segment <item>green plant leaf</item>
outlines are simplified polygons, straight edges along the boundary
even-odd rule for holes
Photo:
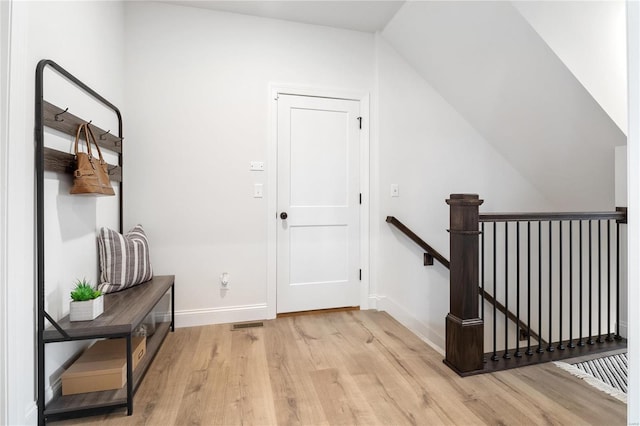
[[[73,301],[85,301],[94,299],[102,295],[99,290],[94,289],[91,285],[86,279],[76,281],[74,290],[70,294]]]

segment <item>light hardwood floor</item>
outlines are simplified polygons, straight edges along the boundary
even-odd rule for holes
[[[173,425],[284,425],[294,424],[317,425],[471,425],[480,424],[503,425],[539,424],[580,425],[626,425],[626,405],[599,391],[551,364],[546,364],[491,374],[460,378],[442,363],[442,356],[385,313],[373,311],[352,311],[316,315],[280,318],[264,322],[264,327],[231,331],[230,324],[178,329],[169,335],[136,395],[133,416],[127,417],[123,410],[100,416],[61,422],[56,424]]]

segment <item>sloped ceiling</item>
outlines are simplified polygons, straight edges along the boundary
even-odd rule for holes
[[[612,209],[614,201],[614,147],[626,144],[626,137],[601,107],[514,7],[509,2],[406,2],[381,34],[401,55],[509,161],[560,210],[589,210]]]
[[[619,0],[601,1],[515,1],[511,3],[542,38],[602,107],[625,134],[627,130],[627,83],[626,2]]]

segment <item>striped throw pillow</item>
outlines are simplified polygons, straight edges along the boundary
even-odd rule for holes
[[[141,225],[137,225],[124,235],[104,227],[99,230],[98,241],[101,273],[99,290],[105,293],[117,292],[149,280],[154,276],[150,262],[148,240]]]

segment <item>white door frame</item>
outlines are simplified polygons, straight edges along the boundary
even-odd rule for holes
[[[640,254],[640,218],[638,212],[640,205],[640,169],[638,165],[640,158],[640,125],[638,117],[640,110],[640,82],[637,75],[640,70],[640,3],[632,1],[627,1],[627,35],[628,49],[627,53],[628,69],[628,113],[629,121],[627,151],[627,195],[629,214],[627,227],[628,243],[628,259],[636,259]],[[640,312],[636,307],[636,302],[640,297],[640,289],[637,284],[640,280],[640,266],[637,262],[629,261],[627,265],[627,309],[629,370],[628,385],[628,405],[627,418],[628,424],[637,424],[640,420],[640,362]]]
[[[268,150],[267,173],[267,245],[267,312],[268,318],[275,318],[277,305],[277,278],[276,274],[277,252],[277,151],[277,128],[278,96],[282,94],[345,99],[359,101],[362,119],[362,130],[360,134],[360,191],[362,195],[362,203],[360,211],[360,258],[362,273],[362,279],[360,283],[360,309],[369,309],[369,219],[370,197],[369,161],[370,139],[370,97],[368,92],[337,89],[297,86],[282,84],[271,84],[269,88],[270,104],[270,134]]]
[[[8,375],[8,356],[7,335],[8,331],[7,304],[7,291],[8,287],[7,272],[7,201],[8,137],[9,115],[8,108],[10,57],[11,16],[12,0],[0,1],[0,141],[0,237],[0,287],[0,424],[8,424]]]

